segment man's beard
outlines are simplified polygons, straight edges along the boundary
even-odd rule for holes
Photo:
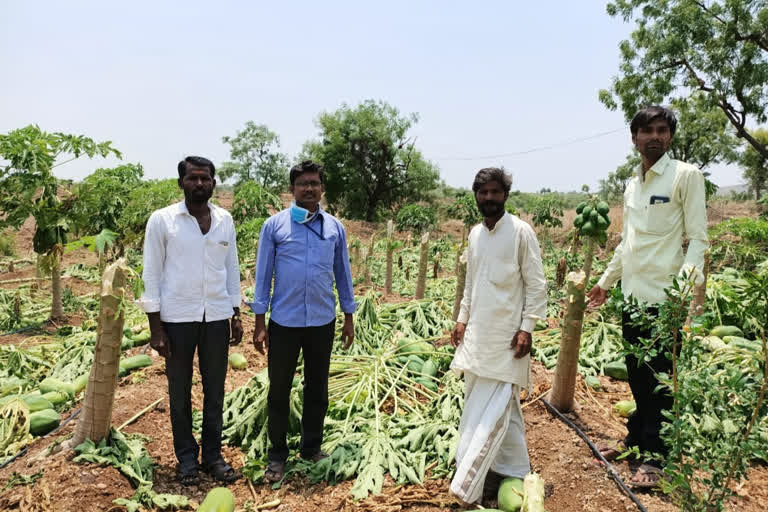
[[[184,190],[185,199],[190,202],[197,203],[207,202],[212,196],[213,191],[201,190],[203,191],[190,191]]]
[[[494,217],[499,215],[504,212],[504,201],[496,201],[488,200],[481,203],[478,201],[478,208],[481,214],[485,217]]]

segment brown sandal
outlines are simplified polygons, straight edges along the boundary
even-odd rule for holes
[[[270,461],[267,466],[265,472],[264,476],[264,480],[271,483],[278,482],[283,479],[285,468],[285,462],[274,461]]]
[[[657,487],[659,482],[664,477],[664,470],[653,465],[643,463],[640,466],[635,473],[629,483],[633,488],[650,489]],[[639,481],[635,479],[639,476],[647,478],[647,481]]]

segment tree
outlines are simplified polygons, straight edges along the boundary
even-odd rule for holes
[[[740,159],[740,163],[744,167],[743,176],[754,193],[756,200],[760,200],[763,192],[768,185],[768,157],[759,153],[753,146],[748,144]],[[763,144],[768,145],[768,130],[764,129],[758,129],[752,132],[752,136],[757,140]]]
[[[139,186],[134,188],[128,197],[127,204],[118,220],[117,227],[117,232],[126,245],[130,244],[141,245],[143,241],[146,225],[152,213],[156,210],[167,206],[182,199],[184,195],[178,185],[177,179],[172,179],[143,181]]]
[[[621,199],[628,183],[634,174],[636,169],[641,165],[641,156],[635,151],[627,155],[625,163],[617,167],[615,171],[608,174],[607,179],[599,179],[599,191],[598,195],[606,201],[616,201]]]
[[[465,192],[456,198],[454,203],[448,207],[447,212],[450,217],[460,220],[463,224],[462,235],[462,244],[463,244],[469,232],[473,226],[481,222],[483,218],[477,206],[476,200],[472,192]]]
[[[99,168],[74,187],[74,194],[77,198],[73,205],[72,215],[78,232],[89,235],[97,234],[105,230],[118,231],[118,220],[127,204],[129,197],[134,189],[141,186],[143,174],[143,167],[139,164],[127,164],[112,168]]]
[[[321,141],[307,141],[303,151],[306,157],[321,162],[325,168],[325,197],[331,209],[340,211],[345,217],[373,221],[386,210],[395,208],[406,202],[415,202],[427,198],[430,191],[437,186],[439,175],[437,169],[429,162],[423,159],[420,152],[415,148],[415,141],[406,134],[419,118],[415,113],[402,117],[396,108],[380,101],[367,100],[355,107],[344,105],[333,113],[321,113],[317,120]]]
[[[414,236],[419,236],[435,227],[437,223],[436,215],[434,209],[424,205],[413,204],[401,208],[398,212],[395,220],[398,231],[410,231]]]
[[[599,96],[602,102],[611,109],[617,108],[616,96],[628,120],[641,106],[660,103],[679,94],[689,96],[697,92],[709,107],[720,109],[735,130],[737,136],[743,138],[761,155],[768,158],[768,146],[751,135],[746,128],[747,121],[764,123],[768,118],[768,6],[763,0],[617,0],[606,5],[608,14],[637,24],[630,39],[620,43],[621,58],[620,75],[614,78],[611,91],[601,90]]]
[[[0,209],[5,215],[0,220],[0,228],[11,227],[18,229],[30,215],[36,223],[33,241],[34,251],[42,257],[41,264],[51,272],[52,296],[51,319],[63,318],[63,309],[61,299],[60,265],[62,253],[72,221],[71,213],[74,197],[59,189],[59,182],[52,172],[54,168],[83,156],[89,157],[114,155],[121,158],[120,152],[113,148],[110,141],[98,143],[85,136],[60,133],[45,133],[36,125],[29,126],[0,135],[0,157],[8,163],[0,169]],[[64,200],[59,198],[59,191],[64,195]],[[62,161],[57,161],[65,156],[69,158]]]
[[[253,217],[268,217],[273,213],[282,209],[282,202],[278,196],[254,182],[247,182],[238,187],[234,192],[233,203],[231,212],[234,222],[239,224]]]
[[[266,125],[257,125],[252,121],[248,121],[243,130],[237,132],[234,137],[224,136],[221,141],[230,145],[230,157],[232,161],[223,163],[217,172],[222,181],[232,178],[236,187],[245,182],[256,181],[263,187],[276,192],[285,191],[288,181],[288,160],[286,156],[279,152],[280,142],[278,135],[270,130]]]

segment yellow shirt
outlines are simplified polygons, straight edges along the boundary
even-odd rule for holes
[[[667,298],[663,290],[672,284],[672,275],[686,273],[695,275],[697,282],[702,280],[701,270],[704,263],[704,254],[708,246],[707,225],[705,198],[705,181],[702,172],[694,166],[671,158],[666,153],[646,173],[644,182],[640,168],[628,184],[624,194],[623,226],[622,239],[598,284],[602,289],[610,289],[621,277],[623,294],[635,296],[640,301],[653,304],[662,302]],[[682,247],[684,233],[690,241],[685,256]]]
[[[547,289],[539,247],[535,232],[529,224],[506,212],[490,231],[484,223],[476,225],[470,232],[467,251],[467,269],[464,294],[457,321],[466,324],[464,339],[457,349],[451,367],[458,372],[467,371],[479,376],[511,383],[530,388],[530,355],[516,360],[510,343],[518,330],[533,332],[537,320],[546,318]]]

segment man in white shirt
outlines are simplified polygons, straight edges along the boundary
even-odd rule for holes
[[[243,333],[239,315],[240,298],[239,271],[234,224],[229,212],[208,202],[215,187],[215,167],[211,161],[201,157],[189,156],[178,164],[178,185],[184,192],[184,201],[153,212],[148,222],[145,235],[143,277],[145,289],[141,303],[148,317],[151,333],[150,345],[165,358],[170,400],[170,412],[179,481],[184,485],[198,485],[198,444],[193,436],[192,423],[191,392],[194,354],[197,348],[204,395],[202,439],[202,468],[218,481],[231,482],[239,476],[221,456],[221,441],[224,386],[228,363],[228,346],[240,343]]]
[[[630,126],[633,143],[642,157],[642,164],[625,189],[622,239],[602,277],[589,293],[590,307],[598,307],[605,302],[608,290],[621,278],[623,295],[631,296],[648,305],[651,316],[658,314],[657,304],[666,300],[664,289],[672,285],[672,275],[693,275],[699,282],[708,244],[704,178],[700,170],[689,164],[672,159],[667,152],[671,144],[677,122],[673,112],[663,107],[653,106],[642,110],[635,115]],[[628,434],[622,443],[611,443],[598,447],[607,459],[614,459],[627,447],[637,446],[640,450],[664,455],[669,451],[660,438],[660,430],[664,419],[662,411],[671,409],[674,401],[669,394],[654,392],[659,383],[656,373],[671,373],[671,361],[661,354],[650,362],[640,365],[634,356],[626,355],[629,383],[637,406],[636,411],[628,422]],[[630,482],[637,487],[655,487],[661,475],[661,461],[650,460],[641,465]],[[651,337],[651,325],[637,325],[625,311],[623,321],[623,337],[632,344]],[[689,239],[688,251],[683,255],[683,234]]]
[[[511,187],[511,177],[499,168],[485,168],[477,173],[473,185],[476,202],[485,220],[470,231],[467,253],[466,285],[459,315],[452,336],[452,342],[457,348],[451,368],[465,375],[465,402],[459,429],[459,442],[456,459],[456,472],[450,486],[451,492],[466,504],[476,503],[482,496],[485,481],[490,469],[498,476],[523,478],[530,470],[522,412],[519,399],[520,387],[530,388],[530,365],[531,335],[537,320],[546,317],[546,283],[537,238],[532,228],[517,217],[506,212],[504,206]]]

